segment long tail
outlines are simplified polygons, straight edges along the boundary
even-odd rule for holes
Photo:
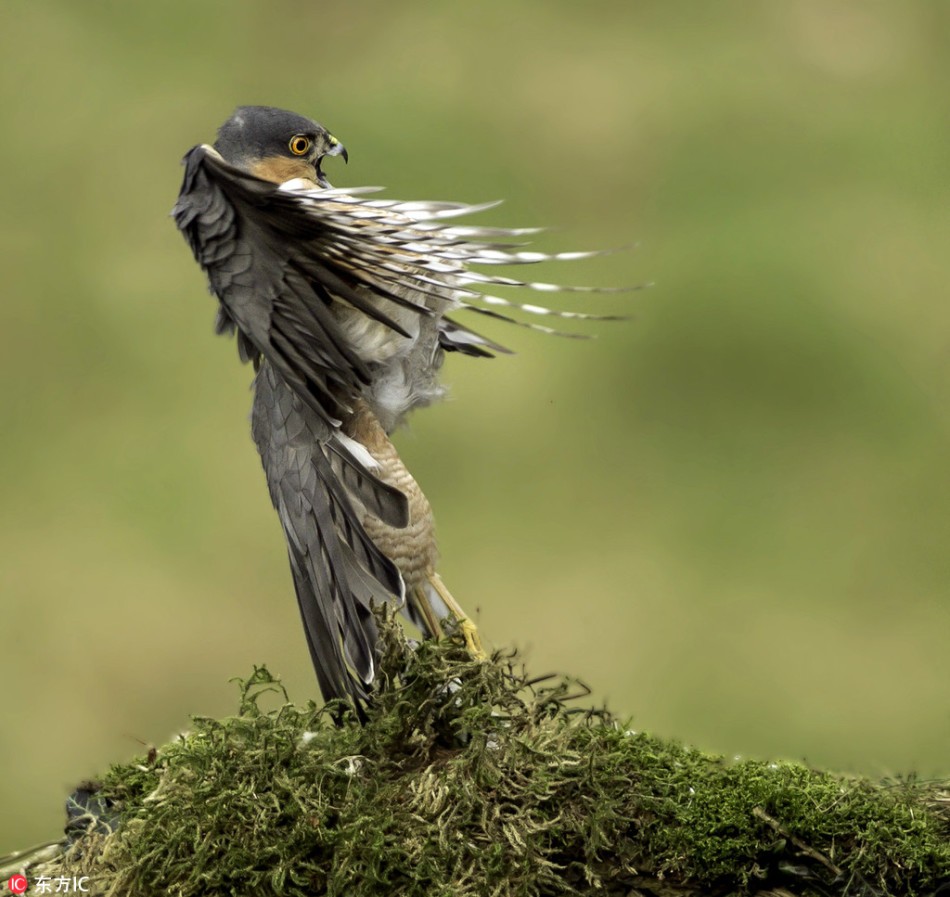
[[[361,468],[342,442],[331,446],[336,434],[292,392],[270,365],[264,364],[257,377],[252,424],[253,434],[262,458],[270,493],[284,530],[297,599],[312,660],[324,699],[348,698],[359,708],[368,698],[378,659],[378,635],[371,607],[387,601],[401,606],[405,599],[405,588],[399,571],[366,534],[354,510],[355,498],[395,526],[405,526],[408,513],[405,496]]]

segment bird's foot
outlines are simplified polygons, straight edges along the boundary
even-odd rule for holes
[[[474,660],[481,661],[487,660],[488,656],[482,646],[477,627],[469,618],[461,618],[458,622],[458,627],[466,646],[467,650]]]
[[[458,630],[462,637],[468,651],[474,660],[483,661],[488,658],[487,652],[483,649],[477,627],[450,593],[439,575],[434,571],[430,570],[427,575],[428,581],[446,608],[457,621]]]

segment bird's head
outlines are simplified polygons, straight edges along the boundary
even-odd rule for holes
[[[322,126],[310,119],[292,112],[265,106],[242,106],[220,127],[214,147],[226,162],[268,181],[280,183],[297,178],[313,181],[323,187],[330,186],[321,169],[321,162],[325,156],[341,156],[347,161],[348,155],[343,145]]]

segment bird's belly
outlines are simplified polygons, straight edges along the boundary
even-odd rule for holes
[[[377,307],[388,317],[410,334],[408,338],[382,322],[378,321],[345,302],[339,301],[332,303],[331,308],[348,346],[365,362],[372,364],[384,363],[396,356],[406,354],[419,336],[420,316],[418,312],[367,294],[366,299]]]

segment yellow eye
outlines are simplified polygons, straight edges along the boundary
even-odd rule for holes
[[[301,156],[306,154],[310,149],[312,144],[310,139],[303,135],[295,135],[289,142],[289,149],[294,155]]]

